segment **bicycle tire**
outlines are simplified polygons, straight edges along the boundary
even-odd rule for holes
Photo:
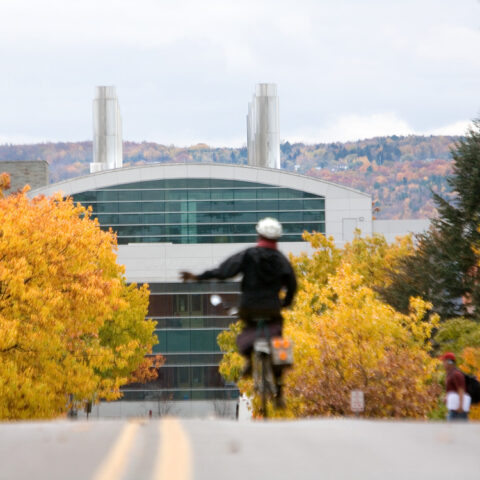
[[[262,385],[261,392],[261,406],[263,418],[265,419],[268,417],[267,408],[267,399],[268,395],[269,387],[267,383],[267,367],[268,369],[267,360],[267,356],[262,354],[261,359],[261,381]]]

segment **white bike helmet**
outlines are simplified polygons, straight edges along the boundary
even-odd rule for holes
[[[270,217],[265,218],[260,220],[257,225],[256,230],[259,235],[265,238],[272,240],[276,240],[282,236],[282,227],[280,223],[275,219]]]

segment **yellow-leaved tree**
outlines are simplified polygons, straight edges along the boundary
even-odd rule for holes
[[[312,282],[299,293],[295,309],[287,313],[286,332],[295,342],[295,367],[287,377],[287,389],[290,408],[295,416],[322,415],[350,415],[350,391],[363,390],[365,397],[365,415],[371,417],[425,417],[435,406],[440,389],[435,379],[437,362],[428,355],[428,339],[438,319],[425,320],[425,315],[428,305],[420,299],[412,299],[411,315],[400,314],[378,299],[373,290],[365,285],[362,277],[352,271],[350,264],[344,264],[320,291]]]
[[[472,375],[480,379],[480,347],[466,347],[463,351],[461,356],[461,360],[460,367],[465,373]],[[476,420],[480,420],[480,404],[475,404],[471,406],[469,418]]]
[[[381,300],[375,289],[378,285],[388,281],[387,272],[411,247],[410,239],[402,239],[390,246],[383,237],[360,238],[358,234],[353,241],[342,250],[336,248],[332,240],[320,234],[305,234],[313,249],[313,254],[291,258],[299,278],[299,289],[293,310],[285,312],[285,334],[293,340],[295,365],[286,376],[285,387],[288,408],[282,415],[297,417],[316,415],[350,415],[350,394],[352,390],[363,390],[365,397],[365,415],[369,417],[422,418],[436,408],[441,389],[438,380],[438,361],[429,356],[431,331],[438,323],[438,317],[426,315],[430,306],[420,299],[411,299],[411,311],[409,315],[399,313]],[[226,353],[220,367],[221,374],[230,380],[238,380],[242,360],[234,348],[234,333],[240,324],[235,324],[230,330],[219,335],[219,344]],[[252,394],[251,382],[239,382],[240,390]]]
[[[145,361],[144,357],[156,342],[153,322],[145,320],[148,304],[148,286],[126,285],[123,267],[117,264],[115,234],[101,230],[96,220],[91,219],[89,210],[59,195],[29,199],[25,189],[20,193],[0,199],[0,419],[47,418],[60,415],[76,404],[103,399],[111,400],[121,397],[120,388]]]

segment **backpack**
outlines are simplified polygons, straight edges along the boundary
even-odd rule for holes
[[[472,404],[476,404],[480,403],[480,382],[475,376],[466,374],[464,373],[466,385],[466,392],[470,395]]]

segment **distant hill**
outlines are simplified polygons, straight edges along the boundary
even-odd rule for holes
[[[446,196],[450,196],[445,178],[451,173],[451,160],[450,149],[460,137],[448,136],[392,136],[375,138],[353,142],[321,144],[285,143],[281,145],[282,165],[284,169],[319,178],[360,190],[371,194],[379,210],[375,217],[384,219],[419,218],[430,217],[436,213],[431,197],[431,190]],[[54,182],[87,174],[92,157],[92,142],[50,143],[27,145],[0,145],[0,160],[46,160],[50,166],[50,181]],[[212,162],[238,164],[247,164],[247,148],[212,148],[204,144],[183,148],[147,142],[124,142],[124,166],[159,163]]]

